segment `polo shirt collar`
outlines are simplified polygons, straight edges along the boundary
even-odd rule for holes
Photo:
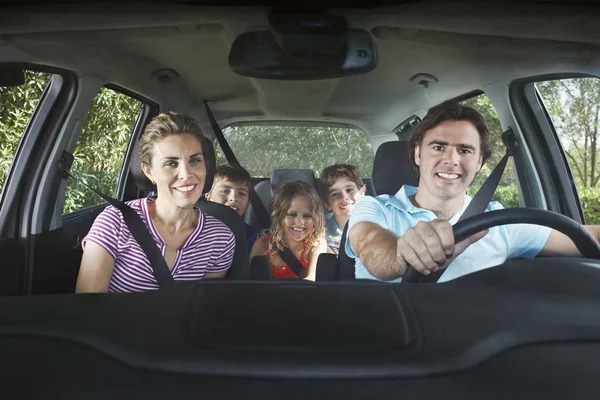
[[[388,200],[384,203],[387,207],[389,205],[401,211],[414,215],[421,213],[433,213],[432,211],[417,207],[413,204],[409,198],[417,193],[418,187],[407,185],[403,185],[399,191],[394,196],[390,196]],[[473,199],[466,194],[463,205],[457,214],[452,217],[449,221],[452,224],[456,223],[460,218],[471,201]]]

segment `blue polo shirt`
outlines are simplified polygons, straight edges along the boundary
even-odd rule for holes
[[[490,228],[488,234],[470,246],[447,267],[439,282],[448,281],[467,274],[502,264],[509,258],[534,258],[543,248],[551,231],[548,227],[524,224],[515,224]],[[416,187],[405,185],[394,196],[382,195],[375,198],[367,196],[360,198],[355,205],[349,221],[349,230],[356,224],[360,222],[374,222],[400,236],[409,228],[413,227],[420,221],[431,221],[437,218],[432,211],[416,207],[408,198],[418,192]],[[347,255],[356,260],[355,271],[355,279],[377,279],[369,273],[366,268],[351,250],[348,240],[345,248]],[[459,220],[472,198],[466,195],[462,209],[448,221],[453,225]],[[503,209],[502,205],[497,202],[491,202],[485,211]],[[398,278],[392,282],[398,282],[402,279]]]

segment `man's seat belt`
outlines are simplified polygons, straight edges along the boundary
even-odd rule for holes
[[[213,131],[228,162],[240,166],[240,164],[227,141],[208,104],[208,100],[204,100],[205,108],[208,117]],[[269,212],[251,184],[250,191],[250,202],[263,228],[270,229],[270,219]],[[286,264],[301,280],[307,276],[307,268],[303,267],[302,265],[289,248],[285,247],[283,251],[276,251]]]
[[[64,180],[70,177],[77,182],[83,185],[92,191],[111,205],[121,211],[124,221],[132,235],[144,252],[149,261],[156,279],[161,289],[169,286],[175,282],[164,258],[145,224],[136,211],[122,201],[113,198],[97,190],[78,179],[69,170],[73,161],[73,155],[65,150],[58,165],[59,173]]]
[[[460,221],[481,213],[485,212],[500,182],[509,158],[514,154],[517,148],[518,144],[511,127],[501,135],[506,148],[506,152],[504,156],[500,161],[475,195],[461,216],[459,220]],[[440,270],[433,272],[428,275],[424,275],[418,272],[413,268],[409,268],[406,272],[406,276],[412,282],[437,282],[446,269]]]

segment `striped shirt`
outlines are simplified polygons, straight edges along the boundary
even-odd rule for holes
[[[130,232],[122,216],[121,212],[112,206],[108,206],[98,216],[88,234],[84,239],[82,244],[85,248],[86,241],[91,241],[105,249],[116,260],[109,287],[109,292],[138,292],[158,289],[159,285],[155,278],[149,261],[141,248]],[[202,279],[206,273],[215,273],[225,271],[230,267],[233,259],[235,240],[233,233],[225,224],[213,217],[207,215],[198,210],[199,214],[198,225],[186,241],[178,250],[171,272],[175,281],[186,281]],[[155,199],[148,197],[127,202],[141,217],[163,255],[165,254],[166,246],[155,226],[148,210],[148,202]]]

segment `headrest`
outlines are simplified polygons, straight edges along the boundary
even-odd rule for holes
[[[288,182],[300,180],[305,182],[316,188],[316,183],[314,171],[310,169],[275,169],[272,174],[270,182],[272,195],[274,195],[279,188],[284,184]]]
[[[418,186],[418,180],[409,159],[409,155],[408,142],[402,141],[391,141],[381,144],[378,148],[374,160],[372,178],[373,187],[376,195],[388,194],[393,196],[404,185]]]
[[[142,171],[141,166],[141,161],[139,153],[139,141],[136,141],[133,149],[130,167],[130,171],[137,186],[144,192],[150,192],[155,190],[155,187]],[[216,158],[213,143],[205,137],[202,146],[206,168],[206,176],[203,190],[203,194],[208,192],[212,186],[216,167]]]

